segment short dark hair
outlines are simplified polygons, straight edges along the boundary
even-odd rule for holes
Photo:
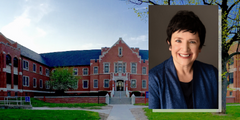
[[[198,33],[200,41],[200,44],[199,49],[201,49],[204,44],[205,40],[206,31],[205,27],[201,21],[198,17],[199,16],[195,15],[192,11],[182,10],[181,10],[177,12],[175,16],[173,16],[173,17],[168,25],[167,30],[167,37],[166,42],[169,42],[171,46],[171,38],[173,33],[177,31],[179,31],[179,32],[183,30],[185,31],[189,31],[190,33],[194,33],[194,34]]]

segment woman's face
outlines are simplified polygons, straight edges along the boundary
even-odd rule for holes
[[[199,48],[200,44],[200,40],[198,34],[199,33],[194,34],[187,31],[182,30],[181,32],[177,31],[172,34],[171,43],[171,47],[170,45],[169,49],[171,52],[173,59],[175,65],[180,66],[192,66],[193,62],[197,59],[198,55],[201,51]]]

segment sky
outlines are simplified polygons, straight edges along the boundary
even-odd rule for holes
[[[137,47],[142,50],[148,50],[148,23],[146,19],[149,18],[142,19],[136,14],[132,8],[141,9],[146,9],[147,5],[136,6],[123,0],[16,0],[13,2],[10,0],[1,0],[0,9],[0,13],[1,17],[0,22],[0,32],[6,37],[38,53],[43,53],[76,50],[80,50],[101,49],[101,47],[111,47],[121,37],[129,47]]]

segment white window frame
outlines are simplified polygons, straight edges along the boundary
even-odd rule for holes
[[[122,47],[118,47],[118,55],[119,57],[123,56],[123,48]],[[120,52],[120,48],[121,50],[121,55]]]
[[[142,67],[142,75],[147,75],[147,67]],[[145,73],[143,73],[143,69],[145,68]]]
[[[46,89],[50,89],[49,81],[45,81],[45,87]]]
[[[35,78],[33,78],[33,88],[36,88],[37,86],[37,79]],[[35,87],[34,85],[35,82]],[[34,82],[34,80],[35,80],[35,81]]]
[[[30,84],[30,79],[29,79],[29,76],[23,76],[23,80],[24,82],[22,83],[24,87],[25,86],[25,87],[29,87],[29,84]],[[25,83],[24,85],[23,83]],[[27,85],[26,83],[28,83]],[[28,81],[28,82],[27,82]]]
[[[29,71],[29,62],[27,60],[23,60],[23,69]],[[26,66],[26,62],[27,64],[27,69]],[[24,65],[24,63],[25,63],[25,64]]]
[[[87,76],[88,75],[88,68],[83,68],[82,70],[83,74],[82,72],[83,76]],[[87,70],[87,74],[84,74],[84,69],[86,69]]]
[[[110,86],[110,80],[108,79],[104,79],[103,82],[103,87],[105,88],[109,88]],[[108,87],[105,87],[105,81],[108,80]]]
[[[43,88],[43,80],[41,78],[39,81],[39,88]],[[42,80],[42,85],[41,83]]]
[[[88,89],[89,84],[89,80],[82,80],[82,87],[83,89]],[[84,85],[84,81],[87,81],[87,87],[85,88]]]
[[[147,81],[146,80],[142,80],[142,88],[145,89],[147,88]],[[145,81],[145,88],[143,85],[143,81]]]
[[[93,88],[98,88],[98,80],[99,79],[94,79],[93,81]],[[97,81],[97,87],[94,86],[95,85],[94,81],[95,83],[95,80]]]
[[[49,69],[47,67],[45,70],[46,76],[49,76]]]
[[[93,74],[98,74],[98,66],[94,66],[93,69]],[[97,73],[95,73],[95,68],[97,68]]]
[[[119,61],[119,62],[115,62],[114,65],[114,73],[126,73],[126,62]],[[123,71],[119,72],[119,66],[120,62],[122,64],[122,70]]]
[[[43,67],[41,66],[39,66],[39,72],[42,76],[43,71]],[[40,70],[40,68],[41,68],[41,69]]]
[[[132,88],[137,88],[137,80],[135,79],[131,79],[130,86]],[[132,87],[132,81],[135,81],[135,87]]]
[[[110,62],[103,62],[103,73],[107,74],[110,73]],[[105,71],[105,65],[108,64],[108,72]]]
[[[33,72],[36,73],[37,69],[36,71],[37,67],[37,66],[34,62],[33,64]],[[34,71],[34,67],[35,65],[35,69]]]
[[[131,70],[131,74],[137,74],[137,63],[135,62],[131,62]],[[135,73],[133,73],[133,65],[132,64],[135,63],[136,65],[136,69],[135,67],[136,71]]]
[[[78,68],[74,68],[73,71],[73,75],[76,76],[78,75]],[[75,73],[76,71],[76,75]]]

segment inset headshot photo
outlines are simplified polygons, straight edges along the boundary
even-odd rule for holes
[[[219,16],[218,11],[218,6],[196,6],[192,5],[186,6],[163,6],[149,6],[149,109],[219,109],[219,71],[218,73],[219,65],[219,27],[218,20]]]

